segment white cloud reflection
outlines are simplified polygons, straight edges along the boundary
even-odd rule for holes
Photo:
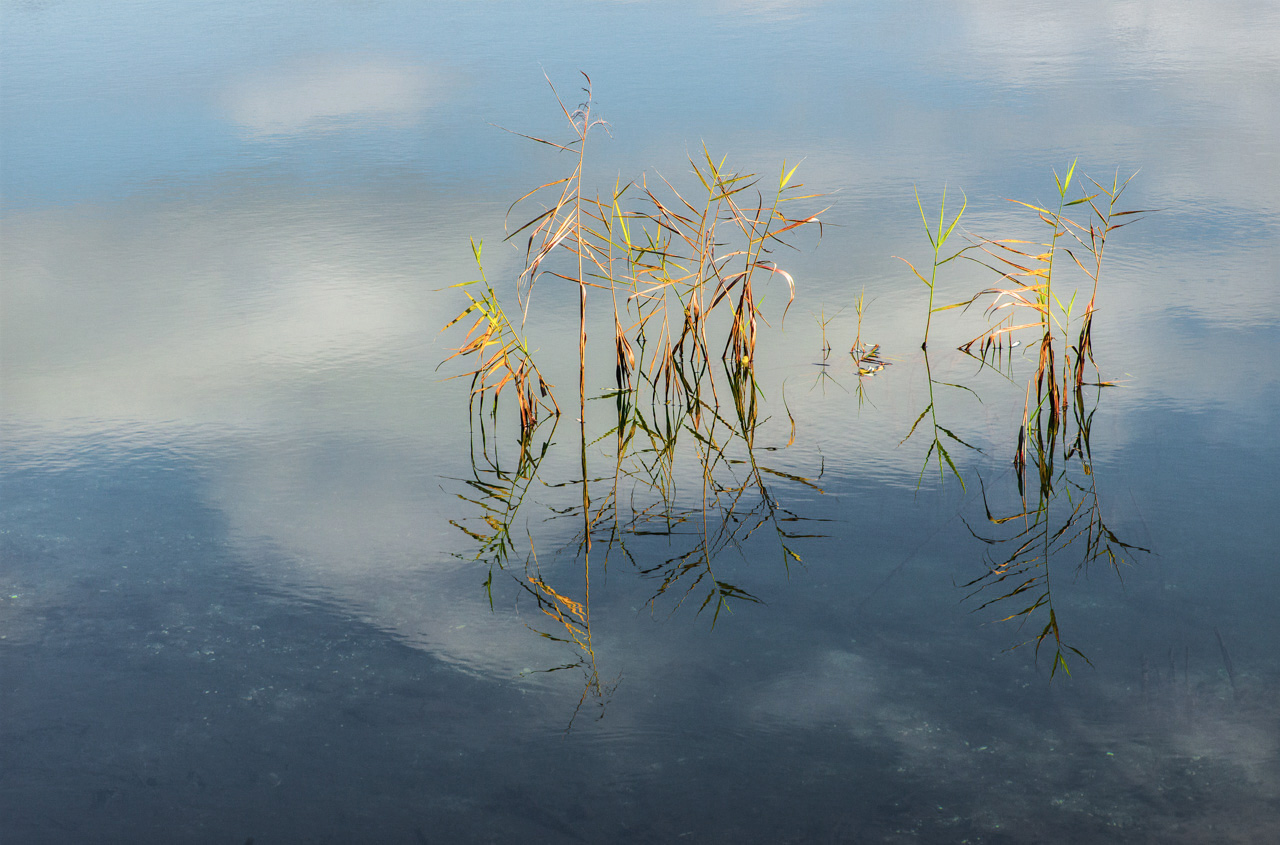
[[[745,18],[755,23],[788,21],[798,18],[825,4],[826,0],[718,0],[716,7],[717,12],[730,18]]]
[[[271,136],[330,130],[359,121],[390,125],[406,125],[418,120],[439,97],[442,82],[422,66],[379,58],[333,57],[313,59],[288,66],[266,69],[240,79],[229,87],[222,98],[229,119],[254,135]]]

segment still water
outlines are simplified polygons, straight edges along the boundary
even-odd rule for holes
[[[1275,430],[1280,430],[1280,12],[1273,3],[640,3],[9,3],[0,8],[0,269],[0,840],[6,842],[1264,842],[1280,824],[1280,633]],[[522,449],[510,399],[494,421],[468,413],[466,362],[442,363],[466,331],[439,332],[467,303],[454,284],[477,277],[469,239],[483,240],[485,273],[513,313],[523,247],[502,237],[538,210],[515,199],[572,171],[571,156],[497,128],[565,142],[573,136],[547,79],[572,110],[580,99],[590,73],[596,117],[583,183],[606,196],[618,181],[698,193],[690,161],[708,152],[769,184],[793,165],[824,228],[806,227],[773,256],[796,281],[794,302],[782,277],[764,281],[753,390],[735,391],[716,349],[702,418],[658,402],[623,444],[614,399],[578,400],[577,286],[545,276],[531,300],[524,328],[564,413],[541,421]],[[1118,207],[1149,212],[1109,236],[1098,289],[1088,386],[1067,398],[1048,498],[1031,459],[1020,491],[1014,457],[1037,370],[1038,336],[1022,331],[991,368],[956,348],[991,327],[984,306],[934,313],[922,353],[928,292],[899,256],[928,273],[933,254],[916,205],[965,212],[947,250],[984,238],[1042,240],[1044,227],[1024,205],[1057,203],[1055,183],[1078,159],[1073,182],[1133,177]],[[614,389],[613,308],[593,290],[588,313],[587,396]],[[940,268],[935,306],[966,299],[1001,279],[962,259]],[[1091,287],[1064,253],[1078,295],[1068,322],[1073,340]],[[880,370],[849,357],[855,339],[879,345]],[[674,412],[676,437],[656,430]]]

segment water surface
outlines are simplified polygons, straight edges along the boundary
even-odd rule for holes
[[[3,454],[0,551],[0,814],[13,841],[548,842],[1213,842],[1262,841],[1275,824],[1280,772],[1275,556],[1277,380],[1280,17],[1271,5],[918,3],[196,4],[9,3],[3,11],[0,346]],[[494,127],[563,139],[567,128],[543,73],[573,107],[585,70],[612,135],[593,134],[587,178],[602,191],[645,174],[693,190],[688,157],[706,149],[772,180],[786,160],[833,224],[779,256],[798,284],[784,323],[785,286],[770,282],[756,368],[760,405],[753,446],[768,483],[734,513],[708,510],[713,527],[774,504],[799,518],[790,558],[770,527],[724,545],[715,576],[750,596],[699,611],[703,593],[660,592],[664,562],[697,546],[705,452],[686,437],[674,455],[668,497],[624,477],[616,512],[682,517],[675,534],[629,533],[626,554],[597,539],[588,583],[581,546],[576,290],[540,282],[527,326],[567,413],[536,433],[549,448],[512,523],[513,551],[501,568],[479,555],[474,482],[519,470],[515,425],[505,415],[480,438],[455,364],[436,369],[459,337],[438,331],[464,303],[449,285],[475,277],[468,238],[483,240],[486,273],[506,296],[523,255],[501,239],[510,202],[567,171],[566,158]],[[1035,359],[1028,341],[1011,355],[1007,379],[954,350],[986,325],[980,309],[934,316],[927,365],[920,349],[927,293],[897,256],[928,263],[913,187],[928,208],[966,193],[965,229],[994,237],[1035,237],[1035,220],[1006,199],[1049,203],[1054,179],[1074,162],[1099,181],[1136,172],[1124,202],[1153,212],[1109,242],[1092,338],[1104,388],[1090,391],[1090,474],[1101,519],[1132,551],[1121,566],[1080,565],[1079,544],[1054,557],[1051,579],[1071,676],[1033,643],[1045,617],[999,622],[1022,607],[965,598],[1000,527],[988,521],[1020,505],[1011,461]],[[607,503],[619,465],[608,400],[586,413],[591,501]],[[536,602],[530,574],[565,598],[589,602],[592,651],[539,635],[566,633]],[[931,398],[941,424],[977,449],[955,448],[958,479],[925,459],[930,431],[902,441]],[[611,315],[593,303],[591,393],[612,387]],[[848,355],[864,290],[863,338],[880,344],[889,367],[860,379]],[[947,302],[967,297],[994,280],[981,266],[955,262],[938,285]]]

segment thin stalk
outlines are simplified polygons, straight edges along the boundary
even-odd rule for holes
[[[939,221],[936,233],[930,226],[917,190],[915,188],[915,196],[926,234],[933,249],[933,258],[930,278],[926,279],[908,260],[898,257],[908,265],[916,276],[929,290],[925,330],[921,348],[927,351],[927,344],[932,314],[935,310],[933,302],[938,268],[965,253],[969,246],[946,258],[940,258],[942,248],[958,223],[968,204],[966,195],[961,209],[948,227],[945,216],[946,189],[944,185],[939,214]],[[958,306],[953,304],[936,309],[947,310]]]

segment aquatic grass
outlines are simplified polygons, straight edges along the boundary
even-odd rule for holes
[[[832,349],[827,337],[827,327],[844,309],[840,309],[830,316],[826,316],[826,308],[824,304],[820,309],[819,313],[813,315],[820,331],[822,359],[825,362],[831,353]]]
[[[1092,322],[1096,308],[1099,280],[1101,276],[1103,256],[1109,233],[1136,221],[1151,210],[1137,210],[1117,211],[1116,207],[1122,194],[1137,173],[1132,174],[1123,182],[1119,181],[1119,171],[1115,172],[1109,188],[1091,179],[1089,180],[1099,191],[1086,199],[1094,215],[1090,217],[1087,230],[1080,226],[1072,233],[1093,260],[1092,270],[1077,259],[1077,263],[1088,276],[1092,283],[1090,297],[1083,316],[1075,350],[1075,365],[1074,376],[1077,387],[1084,383],[1083,371],[1086,359],[1098,369],[1093,357],[1092,336]],[[1104,210],[1094,201],[1105,197]],[[1130,218],[1118,223],[1114,222],[1120,217]]]
[[[440,331],[445,331],[470,316],[474,318],[463,342],[441,365],[457,358],[470,358],[476,361],[473,371],[449,378],[471,376],[470,402],[474,411],[483,412],[486,396],[491,402],[491,412],[496,417],[501,394],[510,385],[517,398],[522,440],[537,424],[542,410],[558,416],[560,412],[552,390],[535,361],[524,334],[508,317],[484,272],[482,260],[482,243],[471,240],[471,250],[480,273],[479,279],[450,286],[458,289],[478,284],[483,290],[477,295],[464,289],[469,304]]]
[[[703,192],[688,197],[664,178],[642,181],[640,189],[649,207],[621,218],[636,223],[644,240],[627,238],[629,251],[635,254],[630,301],[635,305],[637,338],[642,345],[651,344],[649,379],[671,400],[690,382],[713,376],[708,364],[714,357],[752,366],[761,316],[761,300],[756,285],[757,275],[780,276],[787,282],[788,296],[781,317],[782,321],[795,297],[795,279],[768,256],[779,246],[790,246],[782,235],[809,224],[820,224],[820,213],[792,217],[783,212],[785,204],[817,197],[798,193],[804,186],[792,183],[796,168],[783,165],[776,187],[766,199],[755,174],[733,172],[723,158],[717,161],[704,146],[698,159],[690,157],[689,165]],[[717,353],[707,330],[717,309],[728,311],[726,336]]]
[[[976,611],[1017,602],[1001,621],[1026,625],[1034,618],[1044,619],[1025,643],[1033,643],[1037,657],[1043,647],[1054,647],[1050,678],[1060,669],[1070,675],[1069,657],[1088,658],[1066,640],[1054,598],[1054,562],[1073,552],[1079,572],[1103,560],[1115,571],[1135,554],[1149,550],[1122,541],[1105,522],[1089,439],[1100,394],[1084,396],[1086,360],[1095,367],[1091,330],[1097,306],[1104,253],[1110,233],[1136,219],[1143,211],[1118,211],[1119,198],[1133,177],[1121,183],[1117,173],[1108,186],[1085,177],[1090,186],[1073,199],[1077,163],[1073,162],[1062,175],[1054,170],[1055,202],[1039,205],[1019,200],[1010,201],[1034,213],[1045,234],[1034,240],[967,235],[970,244],[952,256],[975,261],[996,273],[1000,280],[969,299],[936,309],[930,299],[930,314],[986,300],[990,327],[958,348],[986,365],[1008,351],[1012,378],[1012,349],[1020,343],[1014,336],[1027,330],[1037,335],[1035,372],[1028,381],[1012,464],[1021,506],[1006,516],[993,513],[983,484],[982,495],[989,532],[978,531],[965,519],[971,534],[985,544],[984,573],[964,585],[967,600],[979,601]],[[958,478],[959,473],[946,451],[943,435],[955,436],[938,425],[927,348],[924,363],[930,386],[930,404],[916,420],[904,443],[931,413],[935,432],[924,466],[935,455],[942,476],[944,460]],[[1064,274],[1072,267],[1082,270],[1089,282],[1089,300],[1077,324],[1075,305],[1079,292]],[[938,256],[945,213],[934,231],[926,221],[926,231]],[[915,273],[933,292],[937,258],[931,278]],[[1089,214],[1082,224],[1070,216],[1083,207]],[[1098,379],[1095,391],[1109,384]]]
[[[621,407],[641,401],[639,392],[653,390],[650,400],[684,401],[696,414],[701,405],[690,397],[704,385],[715,395],[714,370],[707,365],[715,358],[753,365],[763,302],[759,276],[780,276],[787,284],[787,300],[781,312],[782,321],[795,297],[795,279],[771,257],[795,229],[821,223],[820,214],[789,214],[791,202],[815,199],[793,180],[798,166],[782,166],[776,187],[765,193],[756,174],[733,171],[725,158],[715,159],[705,147],[688,163],[702,193],[681,191],[667,178],[642,175],[638,183],[616,183],[606,198],[589,192],[584,183],[588,140],[594,129],[608,130],[608,123],[594,114],[590,78],[584,74],[583,102],[571,110],[551,85],[555,99],[570,128],[571,137],[563,142],[521,133],[514,134],[573,156],[570,174],[527,191],[508,208],[508,218],[524,204],[542,202],[542,209],[506,235],[524,240],[524,266],[516,281],[516,296],[520,309],[519,330],[503,311],[495,293],[472,303],[459,319],[477,310],[505,336],[520,338],[534,291],[548,277],[573,283],[578,292],[580,409],[584,412],[587,399],[587,305],[591,288],[609,292],[613,312],[615,397]],[[506,375],[523,384],[534,375],[526,346],[522,355],[481,361],[469,374],[497,400]],[[713,321],[724,330],[722,341],[708,335]],[[536,406],[521,416],[522,426],[536,419]],[[550,389],[537,373],[537,398]],[[643,203],[639,210],[627,207],[633,194]],[[463,346],[450,359],[479,351]]]
[[[862,328],[868,305],[864,289],[860,290],[854,301],[856,315],[855,338],[849,350],[857,380],[855,387],[859,409],[868,401],[865,380],[884,370],[891,363],[881,356],[879,343],[864,343],[862,336]]]
[[[815,388],[821,383],[824,394],[828,381],[845,390],[844,386],[831,375],[831,365],[829,360],[832,348],[827,335],[827,329],[831,322],[840,314],[843,309],[838,310],[835,314],[827,315],[825,305],[823,305],[818,312],[812,315],[818,327],[820,336],[820,360],[815,362],[816,374],[814,381]]]
[[[935,311],[942,311],[957,307],[956,303],[935,309],[934,302],[938,270],[942,266],[962,256],[970,247],[965,247],[949,256],[942,258],[942,250],[967,208],[967,196],[964,197],[960,211],[956,214],[949,225],[946,221],[946,188],[944,187],[939,207],[938,222],[935,230],[931,226],[916,188],[915,197],[926,235],[931,245],[933,254],[930,275],[928,279],[907,259],[895,256],[905,263],[928,290],[924,336],[921,346],[922,350],[926,350],[932,316]]]
[[[795,233],[816,223],[821,235],[821,213],[793,212],[791,203],[816,199],[794,180],[796,167],[783,164],[776,183],[736,170],[704,148],[688,158],[692,187],[644,173],[633,183],[616,180],[602,198],[584,185],[588,136],[609,126],[593,113],[590,79],[585,76],[584,102],[572,110],[555,96],[572,134],[566,143],[523,135],[571,157],[570,172],[519,197],[507,217],[535,202],[543,205],[507,236],[523,239],[524,265],[514,286],[521,317],[509,319],[481,271],[482,291],[450,325],[472,316],[467,340],[449,358],[472,356],[473,400],[491,401],[495,421],[499,396],[513,384],[521,401],[522,458],[513,476],[478,470],[464,499],[481,511],[465,528],[491,566],[486,588],[516,553],[511,528],[546,454],[530,445],[541,419],[559,411],[522,335],[534,289],[555,278],[577,289],[580,404],[577,477],[544,485],[558,503],[549,507],[547,523],[577,522],[577,529],[555,555],[572,555],[580,589],[539,569],[537,539],[530,533],[524,575],[509,572],[556,627],[538,634],[571,645],[588,676],[582,699],[604,697],[589,623],[593,568],[623,563],[652,585],[648,606],[708,612],[713,626],[736,606],[764,601],[744,587],[726,560],[736,554],[744,563],[758,556],[761,541],[773,544],[785,568],[802,561],[799,544],[820,534],[808,527],[812,519],[781,504],[779,489],[823,493],[818,480],[772,465],[756,438],[762,412],[755,367],[768,281],[779,275],[787,288],[776,313],[781,324],[796,298],[796,280],[774,258]],[[1068,195],[1078,184],[1075,163],[1056,179],[1057,201],[1045,207],[1018,201],[1049,229],[1038,241],[975,237],[953,253],[946,250],[967,209],[967,196],[949,218],[945,188],[934,220],[914,194],[932,253],[929,274],[902,259],[929,292],[921,344],[929,401],[899,445],[932,430],[916,489],[935,463],[941,484],[949,473],[966,489],[956,449],[978,450],[957,427],[944,423],[943,388],[978,394],[965,384],[933,378],[928,345],[933,315],[986,299],[995,324],[960,349],[984,361],[1018,343],[1011,336],[1024,328],[1040,334],[1035,376],[1028,382],[1014,462],[1021,505],[1008,515],[995,515],[982,492],[989,531],[969,530],[987,544],[984,573],[965,585],[982,610],[1026,598],[1003,621],[1045,620],[1028,642],[1055,649],[1050,678],[1078,652],[1067,642],[1055,602],[1049,567],[1069,549],[1082,555],[1082,567],[1105,559],[1115,568],[1140,548],[1121,542],[1104,522],[1089,444],[1093,413],[1082,392],[1084,361],[1093,361],[1091,330],[1108,235],[1140,213],[1116,210],[1127,181],[1116,178],[1075,200]],[[613,387],[596,398],[614,402],[615,422],[606,432],[588,437],[588,300],[608,294],[613,335]],[[938,306],[939,269],[962,256],[998,272],[1001,281],[964,301]],[[861,380],[887,366],[878,345],[864,342],[865,290],[856,297],[857,328],[850,354]],[[1074,314],[1076,296],[1059,282],[1069,265],[1083,269],[1093,286],[1082,319]],[[834,318],[824,305],[817,315],[824,376],[831,349],[828,328]],[[1091,215],[1082,226],[1066,216],[1084,205]],[[597,454],[610,443],[614,451],[602,473]],[[676,471],[682,455],[691,456],[694,475]],[[571,488],[582,495],[574,505],[562,501]]]
[[[1015,332],[1033,328],[1039,335],[1036,373],[1037,411],[1045,410],[1052,416],[1063,415],[1071,384],[1083,386],[1085,361],[1093,362],[1092,325],[1096,309],[1105,248],[1110,233],[1138,219],[1144,210],[1118,211],[1117,204],[1133,176],[1121,183],[1117,173],[1109,187],[1085,176],[1095,192],[1084,191],[1077,199],[1068,199],[1077,166],[1074,161],[1062,177],[1054,170],[1057,203],[1052,208],[1019,200],[1009,200],[1032,211],[1049,232],[1042,242],[1008,238],[975,237],[971,245],[985,256],[965,255],[998,274],[1001,281],[957,305],[965,307],[987,297],[986,315],[997,319],[994,325],[959,348],[983,360],[1003,349]],[[1058,256],[1061,251],[1090,281],[1090,295],[1073,345],[1069,343],[1077,290],[1064,295]],[[1091,212],[1084,224],[1066,216],[1069,209],[1084,206]],[[1062,337],[1061,382],[1058,377],[1058,356],[1054,339]],[[1062,241],[1074,242],[1081,254]]]
[[[474,335],[448,359],[478,354],[497,338],[516,340],[503,356],[481,358],[470,374],[495,409],[505,384],[530,372],[543,384],[521,335],[534,291],[555,278],[577,287],[579,318],[579,476],[563,482],[542,482],[547,490],[578,487],[582,496],[575,505],[550,506],[549,522],[576,521],[580,529],[561,553],[575,550],[582,587],[567,589],[539,569],[537,541],[531,532],[523,577],[509,573],[555,625],[551,631],[531,627],[541,636],[570,645],[579,656],[561,668],[583,667],[587,680],[575,716],[588,697],[606,698],[610,689],[601,683],[590,619],[593,566],[607,566],[611,558],[629,562],[641,578],[657,582],[648,604],[672,598],[672,613],[691,601],[715,623],[736,604],[761,601],[720,570],[724,553],[756,545],[760,531],[775,537],[785,567],[802,560],[795,544],[811,534],[795,528],[804,518],[782,507],[772,489],[780,483],[818,487],[806,478],[757,462],[754,443],[759,391],[753,368],[763,301],[760,274],[783,277],[788,287],[782,320],[795,297],[795,280],[771,258],[790,232],[820,220],[817,215],[788,214],[802,187],[792,181],[797,168],[784,165],[775,190],[766,195],[754,174],[736,172],[706,151],[688,162],[702,192],[681,192],[668,179],[643,176],[638,184],[616,183],[605,200],[588,194],[583,183],[586,141],[592,129],[607,125],[592,115],[589,78],[584,103],[572,111],[556,98],[574,134],[567,143],[522,136],[574,155],[571,174],[523,194],[507,212],[548,197],[543,208],[506,236],[523,240],[524,266],[516,281],[519,322],[509,318],[486,280],[485,289],[449,327],[475,312]],[[490,563],[485,587],[491,596],[494,570],[505,570],[516,551],[511,528],[547,451],[521,463],[514,478],[488,462],[460,497],[478,510],[476,516],[454,522],[477,543],[476,559]],[[587,435],[587,302],[592,288],[610,296],[614,337],[614,388],[600,397],[615,402],[617,426],[593,439]],[[699,471],[701,492],[691,503],[676,483],[676,452],[691,449]],[[617,444],[611,468],[606,474],[592,474],[592,450],[605,441]],[[632,549],[663,541],[668,550],[655,565]],[[529,442],[540,418],[522,413],[522,438]],[[632,195],[644,201],[640,211],[623,208]]]
[[[607,122],[592,115],[593,100],[590,77],[583,73],[586,82],[583,101],[571,111],[547,79],[553,94],[573,133],[573,139],[562,143],[517,132],[513,134],[574,155],[574,168],[568,176],[539,186],[516,200],[508,210],[508,215],[520,204],[550,189],[559,189],[552,205],[509,234],[508,240],[529,229],[525,250],[525,267],[517,281],[517,292],[522,310],[522,321],[526,318],[534,286],[545,274],[576,284],[578,290],[579,315],[580,407],[585,411],[586,391],[587,293],[588,287],[611,287],[613,277],[611,239],[595,224],[607,221],[600,198],[584,195],[583,184],[587,142],[592,130],[599,127],[607,131]],[[572,261],[563,269],[544,269],[543,264],[560,250],[569,252]]]
[[[958,305],[966,306],[988,295],[993,299],[987,309],[987,316],[1003,315],[996,325],[960,347],[968,353],[976,342],[983,357],[1004,337],[1022,329],[1033,328],[1040,332],[1036,373],[1037,407],[1046,406],[1051,416],[1057,417],[1063,411],[1064,393],[1057,380],[1054,327],[1069,319],[1070,301],[1066,304],[1056,297],[1052,287],[1059,240],[1068,234],[1063,215],[1064,208],[1089,201],[1084,199],[1068,202],[1065,197],[1070,188],[1076,165],[1073,161],[1064,178],[1053,172],[1059,201],[1053,210],[1019,200],[1009,200],[1035,212],[1042,223],[1051,229],[1046,241],[1040,243],[1017,239],[978,238],[973,245],[996,263],[990,264],[972,256],[966,256],[998,273],[1002,282],[1013,282],[1013,287],[993,287],[982,290],[971,299]],[[1032,322],[1017,323],[1014,316],[1029,311],[1032,315]],[[1035,247],[1038,251],[1027,251],[1027,247]],[[1047,406],[1042,400],[1046,395],[1048,399]]]
[[[867,305],[865,287],[859,291],[854,301],[854,305],[856,317],[855,338],[849,351],[856,364],[860,363],[862,359],[869,349],[862,344],[862,327]]]

